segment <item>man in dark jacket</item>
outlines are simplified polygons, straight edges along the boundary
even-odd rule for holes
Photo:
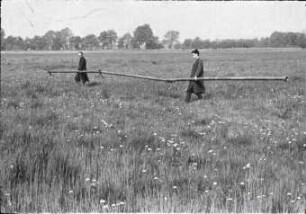
[[[205,88],[203,82],[204,81],[197,81],[197,78],[205,76],[204,75],[203,61],[204,60],[200,59],[200,54],[198,50],[196,49],[191,52],[192,54],[192,56],[195,60],[194,64],[193,64],[190,77],[195,79],[194,81],[190,81],[188,87],[186,91],[186,98],[185,100],[188,104],[190,101],[192,93],[194,93],[197,95],[198,99],[203,99],[202,94],[205,93]]]
[[[89,82],[89,79],[87,73],[83,72],[78,72],[75,77],[75,81],[79,83],[81,81],[84,85],[87,82]],[[87,70],[86,65],[86,60],[84,56],[83,57],[83,52],[79,52],[78,54],[80,57],[78,69],[78,71],[85,71]]]

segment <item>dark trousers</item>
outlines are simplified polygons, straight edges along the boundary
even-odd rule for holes
[[[186,92],[186,96],[185,101],[187,103],[189,103],[191,98],[192,94],[191,92]],[[199,100],[203,98],[202,93],[195,93],[197,96]]]
[[[79,83],[80,82],[82,82],[84,84],[87,82],[89,82],[89,79],[87,73],[83,73],[79,72],[81,73],[77,73],[75,77],[75,81]]]

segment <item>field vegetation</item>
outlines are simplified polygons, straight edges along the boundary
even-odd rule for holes
[[[84,86],[74,83],[74,74],[56,74],[50,77],[44,69],[77,69],[78,58],[75,52],[18,52],[1,54],[1,81],[0,176],[1,212],[304,212],[306,201],[306,156],[305,95],[306,51],[298,49],[237,49],[233,50],[202,50],[201,55],[204,60],[205,76],[289,76],[289,82],[258,81],[254,82],[205,82],[206,92],[203,100],[198,101],[194,98],[190,104],[183,103],[187,83],[163,83],[129,78],[89,74],[90,84]],[[108,71],[170,78],[189,76],[193,59],[188,51],[111,51],[85,53],[89,70],[101,69]]]

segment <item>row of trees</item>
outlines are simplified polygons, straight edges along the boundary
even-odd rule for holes
[[[124,48],[129,49],[136,48],[157,49],[165,47],[160,42],[158,37],[153,35],[153,32],[151,28],[148,24],[145,24],[136,28],[133,34],[127,33],[119,38],[117,34],[114,30],[109,30],[101,32],[98,36],[91,34],[84,37],[73,35],[72,31],[68,28],[63,29],[59,31],[55,31],[51,30],[47,32],[42,36],[35,36],[32,38],[28,38],[24,39],[18,36],[17,37],[11,36],[5,37],[5,31],[1,27],[1,50],[92,50],[105,49]],[[172,37],[168,37],[166,33],[164,42],[168,42],[168,40],[173,38]],[[177,37],[176,40],[178,39],[179,33],[176,33]],[[173,41],[169,41],[172,47]],[[168,35],[172,35],[171,33]]]
[[[24,39],[20,37],[9,36],[5,38],[5,33],[3,29],[1,29],[1,49],[4,50],[78,50],[83,49],[92,50],[98,47],[105,48],[113,48],[115,45],[118,38],[116,32],[112,30],[104,31],[100,33],[99,37],[94,36],[96,35],[91,34],[84,37],[74,36],[72,32],[68,27],[59,31],[54,31],[50,30],[42,36],[35,36],[32,38],[28,38]]]
[[[217,40],[213,41],[207,40],[202,40],[198,37],[194,39],[187,39],[183,42],[182,46],[185,48],[197,48],[204,49],[209,48],[213,49],[222,48],[240,48],[263,47],[297,47],[306,48],[306,34],[289,32],[287,33],[277,32],[273,32],[270,37],[261,38],[259,39],[239,39],[235,40],[233,39]]]
[[[72,31],[68,28],[63,29],[59,31],[55,31],[51,30],[47,32],[42,36],[35,36],[32,38],[26,38],[10,36],[5,37],[5,31],[1,27],[1,50],[88,50],[111,49],[119,48],[120,49],[159,49],[163,48],[172,49],[189,49],[193,48],[204,49],[231,48],[271,47],[297,47],[306,48],[306,35],[302,33],[296,33],[290,32],[286,33],[280,32],[274,32],[269,37],[258,39],[236,39],[216,40],[212,41],[208,40],[202,40],[201,38],[197,37],[193,39],[185,39],[183,43],[179,43],[179,32],[171,30],[164,35],[164,38],[161,42],[158,37],[154,35],[151,27],[147,24],[145,24],[136,28],[133,34],[127,33],[120,38],[114,30],[109,30],[101,32],[98,36],[91,34],[84,37],[73,35]]]

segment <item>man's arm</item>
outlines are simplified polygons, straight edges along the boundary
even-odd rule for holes
[[[79,71],[84,70],[85,70],[85,64],[86,66],[85,62],[86,63],[84,58],[80,58],[79,66],[78,69]]]
[[[199,74],[200,76],[202,69],[203,71],[203,61],[201,60],[199,60],[197,68],[195,75],[195,79],[197,79],[198,76],[199,78]]]

